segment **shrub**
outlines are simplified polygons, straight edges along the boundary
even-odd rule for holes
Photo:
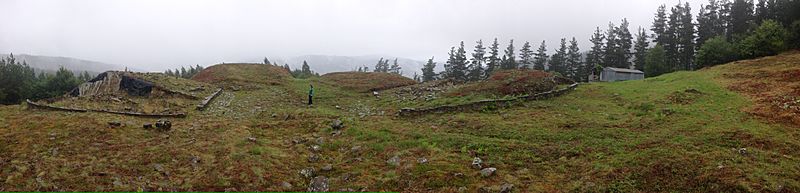
[[[727,42],[723,36],[718,36],[708,40],[700,47],[696,56],[697,68],[701,68],[713,66],[718,64],[722,64],[730,62],[735,60],[738,58],[736,50],[733,44]]]
[[[742,57],[751,58],[774,55],[789,48],[786,41],[789,37],[789,32],[777,22],[770,20],[765,20],[761,25],[757,27],[753,33],[743,39],[740,43],[740,53]]]
[[[654,77],[663,74],[671,72],[671,70],[666,61],[666,54],[664,49],[662,45],[657,45],[650,49],[647,53],[645,59],[645,74],[649,77]]]

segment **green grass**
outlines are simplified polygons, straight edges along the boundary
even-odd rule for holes
[[[517,192],[774,192],[800,189],[800,145],[797,127],[773,123],[741,111],[754,104],[748,99],[728,90],[717,79],[724,70],[702,70],[693,72],[679,72],[638,81],[583,84],[571,93],[548,100],[520,102],[509,108],[489,108],[483,111],[434,114],[408,118],[393,116],[397,109],[411,105],[345,89],[319,78],[292,79],[285,83],[252,90],[228,91],[204,112],[191,112],[188,118],[173,120],[174,130],[165,133],[141,129],[140,124],[156,120],[94,113],[87,114],[22,110],[17,106],[0,106],[0,191],[35,190],[127,191],[147,190],[152,191],[187,190],[221,191],[233,187],[238,191],[304,191],[309,181],[298,174],[299,169],[333,164],[334,170],[318,173],[330,178],[331,191],[347,188],[375,191],[434,192],[453,192],[464,186],[472,193],[482,187],[513,183]],[[494,176],[485,178],[469,165],[475,155],[482,158],[485,166],[499,168]],[[468,96],[442,99],[434,104],[454,104],[482,99]],[[340,118],[346,126],[339,136],[331,136],[329,123]],[[310,147],[321,140],[320,162],[309,162]],[[309,83],[315,86],[315,105],[311,107],[305,105]],[[112,130],[105,125],[107,121],[122,121],[126,126]],[[390,166],[385,161],[396,155],[401,159],[401,166]],[[153,169],[153,164],[161,164],[170,175],[161,174]],[[281,182],[294,184],[293,189],[282,189]],[[417,163],[417,158],[427,158],[427,164]],[[55,147],[59,148],[57,156],[49,153]],[[747,154],[738,153],[739,148],[747,148]],[[56,133],[56,139],[50,140],[50,133]]]

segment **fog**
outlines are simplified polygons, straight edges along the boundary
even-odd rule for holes
[[[605,29],[610,21],[618,25],[623,18],[630,20],[632,33],[640,26],[649,29],[656,8],[661,4],[674,5],[678,0],[583,0],[533,1],[497,0],[475,1],[453,0],[373,0],[357,1],[343,0],[223,1],[164,1],[160,0],[144,1],[99,0],[93,1],[72,0],[68,1],[48,0],[0,0],[2,23],[0,30],[0,53],[20,53],[71,57],[125,65],[147,70],[159,71],[184,65],[207,65],[224,62],[259,61],[265,56],[278,59],[310,54],[351,56],[370,55],[387,55],[422,60],[435,56],[441,62],[451,47],[464,40],[469,48],[480,38],[486,43],[497,36],[503,47],[513,38],[518,49],[525,40],[537,45],[543,40],[547,40],[549,49],[553,50],[560,38],[576,37],[583,51],[589,47],[588,39],[596,26]],[[703,0],[689,0],[695,16]]]

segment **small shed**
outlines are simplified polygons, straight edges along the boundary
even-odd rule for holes
[[[631,69],[618,68],[610,67],[604,67],[601,72],[599,78],[600,81],[611,82],[617,81],[632,80],[637,80],[644,79],[644,74],[642,71]]]

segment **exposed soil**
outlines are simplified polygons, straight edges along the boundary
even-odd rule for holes
[[[800,126],[800,61],[800,51],[795,51],[773,56],[750,60],[737,61],[730,64],[716,67],[710,70],[723,69],[728,72],[732,71],[737,73],[723,73],[719,76],[722,82],[726,84],[729,89],[749,96],[755,103],[753,106],[743,110],[749,113],[775,121]]]

